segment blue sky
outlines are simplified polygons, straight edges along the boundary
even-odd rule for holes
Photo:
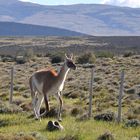
[[[86,3],[91,4],[96,4],[94,3],[99,4],[109,4],[118,6],[122,6],[135,7],[133,8],[138,7],[140,7],[140,0],[20,0],[23,1],[37,3],[45,5],[66,5],[73,4],[84,3],[82,4]]]

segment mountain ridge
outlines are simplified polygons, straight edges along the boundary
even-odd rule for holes
[[[92,4],[86,4],[66,5],[52,6],[35,4],[35,3],[26,2],[22,2],[17,0],[13,0],[11,1],[15,4],[11,4],[7,5],[5,1],[3,0],[3,5],[0,4],[0,21],[6,21],[23,23],[30,24],[46,26],[56,27],[83,33],[86,34],[101,36],[120,36],[118,35],[127,36],[132,36],[130,35],[136,36],[140,35],[140,8],[136,8],[122,7],[106,5]]]
[[[45,26],[36,25],[26,24],[11,22],[0,22],[0,36],[84,36],[86,35],[78,32],[58,28]]]

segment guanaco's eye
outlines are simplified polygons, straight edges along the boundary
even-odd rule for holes
[[[67,66],[70,68],[74,66],[74,64],[73,63],[69,61],[68,63],[67,61]]]

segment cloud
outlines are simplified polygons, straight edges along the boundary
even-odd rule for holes
[[[137,8],[135,7],[140,7],[140,0],[103,0],[103,2],[101,3],[106,4],[114,5],[121,6],[125,6],[132,7]]]

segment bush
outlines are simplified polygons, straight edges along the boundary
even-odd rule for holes
[[[126,127],[136,127],[140,126],[140,121],[136,119],[131,119],[133,120],[130,120],[127,122],[125,124]]]
[[[15,59],[16,63],[19,64],[23,64],[27,62],[27,59],[23,56],[17,56]]]
[[[133,113],[136,114],[140,115],[140,106],[133,108]]]
[[[10,56],[6,55],[8,56],[1,56],[1,61],[4,62],[13,62],[14,61],[14,57]]]
[[[115,120],[116,117],[114,113],[112,112],[108,112],[106,113],[100,114],[95,116],[94,119],[97,120],[107,121],[111,121]]]
[[[36,56],[39,57],[43,57],[44,55],[40,53],[37,53]]]
[[[83,54],[77,58],[77,62],[80,64],[82,64],[91,63],[89,64],[95,63],[96,59],[95,55],[93,53],[87,52]]]
[[[74,90],[64,93],[64,97],[74,99],[79,98],[81,95],[80,91],[75,91]]]
[[[9,122],[10,121],[4,120],[0,120],[0,127],[3,127],[8,126]]]
[[[0,113],[6,114],[7,113],[15,113],[22,112],[22,108],[21,108],[18,106],[14,104],[9,105],[8,103],[0,103]]]
[[[96,53],[96,57],[100,57],[109,58],[113,58],[114,56],[115,55],[111,52],[107,51],[103,51]]]
[[[56,54],[52,54],[50,55],[51,61],[51,63],[59,63],[63,61],[64,61],[64,54],[62,53],[54,53]]]
[[[79,135],[67,135],[63,137],[58,139],[59,140],[80,140]]]
[[[129,57],[135,54],[132,52],[125,52],[123,56],[124,57]]]
[[[61,60],[63,60],[61,56],[55,56],[51,59],[51,63],[59,63],[63,61]]]
[[[89,116],[86,112],[86,114],[84,114],[80,116],[79,115],[76,119],[76,121],[85,121],[89,120]]]
[[[32,59],[33,59],[34,53],[32,49],[28,49],[24,51],[19,51],[16,53],[15,62],[18,64],[23,64],[27,62]]]
[[[71,115],[73,116],[77,116],[83,113],[83,110],[80,108],[76,108],[78,107],[74,108],[71,110]]]
[[[53,107],[52,107],[49,112],[48,112],[42,117],[56,117],[58,115],[58,111],[57,108]],[[41,108],[40,111],[41,114],[45,112],[45,108]]]
[[[26,50],[24,55],[27,60],[32,59],[34,55],[34,52],[32,48],[30,48]]]
[[[136,92],[134,88],[131,88],[125,91],[127,92],[125,93],[130,94],[135,94],[135,92]]]
[[[32,132],[28,134],[27,134],[23,132],[19,132],[19,133],[12,135],[6,135],[6,136],[2,134],[0,134],[0,140],[47,140],[47,138],[43,137],[40,133],[36,132]]]
[[[114,136],[110,133],[108,132],[104,133],[103,135],[99,136],[97,140],[115,140]]]

